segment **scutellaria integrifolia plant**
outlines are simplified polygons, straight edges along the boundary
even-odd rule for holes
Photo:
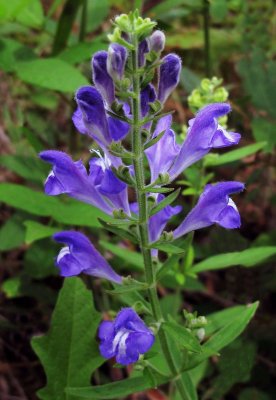
[[[96,207],[114,219],[121,219],[125,226],[131,226],[131,233],[139,245],[144,260],[144,280],[151,309],[148,327],[139,316],[134,308],[123,308],[113,321],[103,321],[99,327],[100,352],[106,359],[114,357],[118,363],[125,365],[142,361],[145,353],[153,346],[157,335],[172,377],[178,377],[180,372],[163,326],[164,321],[157,292],[157,281],[156,277],[160,245],[184,238],[187,233],[216,224],[228,229],[239,228],[240,217],[236,206],[230,196],[243,190],[245,186],[239,182],[222,182],[207,185],[195,206],[172,232],[166,232],[166,226],[171,218],[182,211],[182,206],[171,206],[166,196],[170,189],[165,186],[170,184],[187,168],[201,159],[213,149],[235,145],[240,141],[239,133],[226,131],[217,121],[232,111],[229,103],[213,103],[202,108],[189,123],[185,140],[179,144],[172,128],[172,115],[162,111],[164,104],[178,84],[181,70],[181,58],[175,54],[161,55],[165,45],[165,34],[158,30],[154,31],[155,23],[148,18],[144,19],[135,12],[128,15],[120,15],[114,19],[114,32],[109,35],[110,45],[107,51],[98,51],[92,58],[92,75],[93,85],[79,88],[75,96],[77,106],[73,116],[73,122],[80,133],[90,136],[97,147],[93,153],[87,169],[81,160],[74,161],[68,154],[54,150],[43,151],[39,156],[53,167],[45,183],[45,192],[49,195],[65,194]],[[65,245],[57,256],[56,263],[62,276],[68,277],[82,273],[107,280],[116,285],[127,285],[132,280],[118,275],[84,234],[73,231],[64,231],[53,235],[56,241]],[[186,398],[182,379],[175,379],[175,385],[182,399]],[[196,325],[198,341],[202,340],[204,335],[203,325]],[[130,201],[129,187],[135,189],[136,201]],[[151,175],[146,181],[146,170]],[[188,329],[192,332],[191,321]]]

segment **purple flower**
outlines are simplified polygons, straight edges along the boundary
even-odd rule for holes
[[[97,88],[108,105],[111,105],[115,98],[115,90],[113,81],[107,70],[107,63],[108,53],[105,51],[99,51],[94,54],[92,60],[93,82]]]
[[[118,314],[116,318],[113,322],[109,321],[103,321],[100,325],[98,335],[101,342],[100,345],[100,352],[103,357],[108,359],[115,356],[117,362],[123,365],[127,365],[138,361],[140,354],[146,353],[153,345],[155,338],[152,331],[148,328],[137,314],[132,308],[123,308]]]
[[[127,60],[128,54],[126,48],[116,43],[114,43],[109,46],[108,50],[107,65],[107,70],[110,76],[116,81],[120,80],[123,78],[125,66]]]
[[[164,50],[165,44],[165,35],[162,31],[158,30],[155,30],[149,38],[149,46],[150,50],[156,52],[156,53],[160,53]]]
[[[85,235],[79,232],[73,231],[64,231],[52,235],[55,241],[66,244],[67,246],[61,249],[56,259],[56,265],[60,270],[60,274],[65,277],[74,276],[83,273],[96,277],[107,279],[118,284],[122,284],[122,277],[117,274],[98,251],[97,251],[93,245]]]
[[[175,54],[169,54],[161,60],[162,62],[159,72],[158,93],[158,98],[163,104],[177,85],[179,81],[181,69],[181,59]]]
[[[141,101],[141,116],[144,117],[146,116],[149,111],[150,108],[149,103],[151,103],[155,101],[156,99],[156,93],[154,88],[153,85],[149,84],[141,91],[141,97],[140,95]]]
[[[115,176],[111,169],[111,162],[107,156],[98,158],[92,158],[89,163],[90,168],[89,175],[89,179],[91,183],[95,186],[99,193],[105,196],[113,204],[116,209],[123,209],[125,213],[130,214],[128,198],[128,192],[127,185]]]
[[[222,182],[214,185],[208,184],[201,195],[197,204],[191,211],[177,229],[173,231],[174,239],[182,236],[189,232],[209,226],[216,223],[225,228],[232,229],[240,227],[241,222],[239,213],[235,204],[228,195],[242,191],[244,188],[244,184],[239,182],[230,181],[228,182]]]
[[[181,212],[182,208],[181,206],[175,206],[173,207],[169,205],[165,206],[162,210],[150,217],[149,222],[149,234],[150,242],[152,243],[158,241],[165,227],[171,218]],[[157,204],[162,201],[165,197],[163,194],[158,194],[156,198],[156,200]],[[158,251],[155,249],[152,250],[152,255],[157,257]]]
[[[173,207],[168,205],[149,218],[149,235],[150,243],[157,241],[160,237],[161,233],[172,216],[177,215],[182,210],[182,206],[177,206]],[[135,202],[130,204],[130,208],[133,213],[138,214],[138,204],[139,203]],[[165,197],[163,194],[150,194],[151,196],[155,196],[157,204],[161,202]]]
[[[240,134],[232,132],[228,132],[221,127],[216,119],[230,112],[231,108],[229,104],[225,103],[214,103],[204,107],[197,113],[196,117],[189,122],[190,127],[189,127],[186,139],[184,141],[172,167],[169,172],[171,180],[175,179],[182,171],[200,159],[209,152],[212,148],[216,148],[230,146],[238,143],[240,139]]]
[[[145,58],[146,54],[149,53],[149,48],[148,41],[145,39],[139,43],[138,54],[138,63],[139,67],[143,67],[145,64],[146,59]]]
[[[96,88],[89,86],[83,86],[76,93],[75,99],[76,99],[78,106],[72,118],[75,125],[79,132],[90,136],[104,149],[109,146],[112,140],[118,141],[123,139],[128,133],[130,128],[128,123],[119,120],[111,117],[107,117],[106,114],[103,100],[101,95]]]
[[[90,162],[90,172],[88,176],[86,169],[81,161],[74,162],[67,154],[59,151],[49,150],[40,153],[40,158],[52,164],[53,168],[46,180],[45,185],[45,192],[49,195],[57,195],[65,193],[72,197],[97,207],[108,214],[112,214],[114,209],[123,208],[125,212],[129,213],[129,208],[127,198],[127,188],[126,184],[118,179],[111,170],[111,162],[107,157],[104,159],[93,158]]]
[[[162,132],[165,131],[165,132],[161,139],[154,145],[145,150],[146,155],[149,163],[151,174],[151,184],[157,179],[159,174],[169,173],[168,172],[180,150],[180,146],[176,144],[175,140],[175,136],[174,132],[170,129],[172,120],[171,114],[161,118],[160,119],[157,124],[155,130],[153,134],[153,138],[157,136]]]
[[[48,150],[40,153],[39,155],[41,159],[53,165],[53,169],[48,176],[45,183],[45,193],[49,195],[58,195],[64,193],[79,200],[93,205],[99,208],[108,214],[112,214],[112,207],[107,203],[94,186],[89,181],[86,169],[81,160],[75,162],[64,152],[53,150]]]

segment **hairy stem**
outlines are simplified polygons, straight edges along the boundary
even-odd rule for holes
[[[146,281],[149,284],[148,295],[155,321],[161,325],[159,332],[159,338],[162,350],[171,372],[172,376],[177,377],[175,381],[176,386],[183,400],[187,399],[185,388],[179,376],[179,372],[174,358],[169,346],[167,337],[162,327],[163,317],[158,297],[156,286],[156,275],[149,246],[149,238],[148,223],[149,217],[147,199],[144,189],[145,185],[144,168],[143,159],[144,155],[140,123],[141,119],[140,90],[140,76],[138,62],[138,44],[137,37],[133,35],[133,43],[135,48],[131,53],[132,75],[132,82],[134,95],[132,99],[132,112],[133,116],[132,129],[132,150],[134,155],[133,162],[135,173],[137,198],[139,207],[139,230],[140,246],[144,261]]]

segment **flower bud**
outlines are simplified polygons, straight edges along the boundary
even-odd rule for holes
[[[197,330],[196,335],[200,342],[204,339],[205,335],[205,329],[203,328],[201,328]]]
[[[108,50],[107,63],[107,69],[108,73],[113,79],[115,81],[121,80],[124,74],[124,71],[127,58],[127,51],[124,47],[119,44],[115,43],[113,43],[109,46]]]
[[[164,50],[165,44],[165,35],[162,31],[158,30],[155,30],[149,38],[149,42],[150,50],[156,52],[156,53],[160,53]]]
[[[119,28],[121,31],[126,32],[131,32],[132,28],[132,25],[129,16],[126,14],[121,14],[115,18],[115,23]]]

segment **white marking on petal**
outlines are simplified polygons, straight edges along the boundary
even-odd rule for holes
[[[66,254],[70,254],[70,251],[68,246],[64,247],[60,250],[60,251],[57,257],[57,262],[61,261],[61,260]]]
[[[228,204],[227,205],[232,207],[233,209],[234,207],[234,210],[238,211],[237,207],[233,200],[230,198],[229,197]]]
[[[52,169],[46,179],[45,184],[47,183],[50,178],[55,177],[55,175]]]
[[[131,331],[121,330],[115,335],[115,337],[112,343],[113,343],[112,352],[116,351],[116,347],[118,346],[118,351],[120,355],[124,355],[126,352],[126,341]]]
[[[234,140],[230,133],[231,132],[229,132],[220,125],[218,125],[218,130],[220,130],[223,134],[226,139],[230,142],[234,142]]]

